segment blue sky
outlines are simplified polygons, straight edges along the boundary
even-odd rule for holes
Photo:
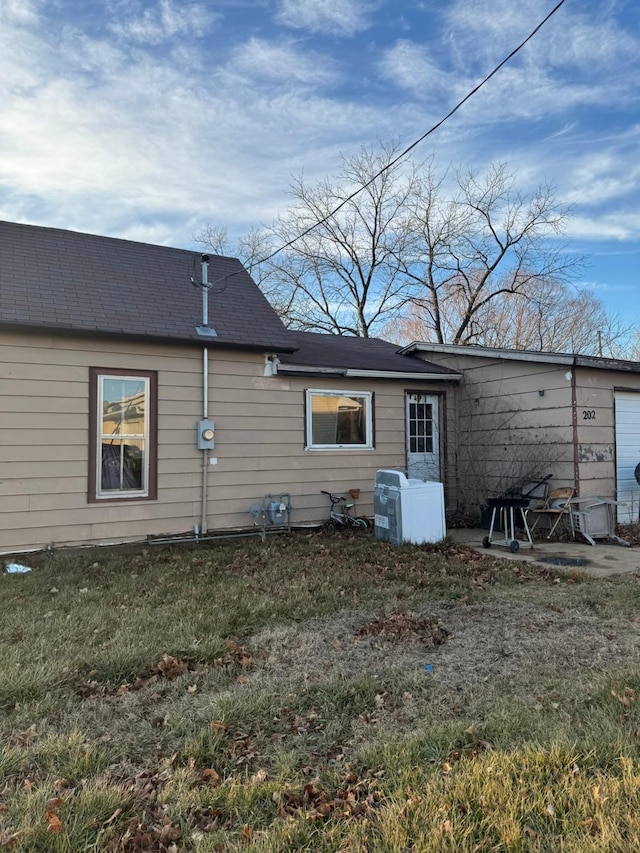
[[[155,0],[0,0],[0,218],[192,248],[194,234],[206,223],[226,224],[232,235],[270,221],[287,207],[290,178],[303,172],[308,182],[336,173],[341,156],[392,137],[407,145],[441,118],[535,27],[556,3],[552,0],[221,0],[214,2]],[[640,4],[635,0],[567,0],[536,37],[455,116],[414,151],[417,161],[431,157],[444,168],[450,163],[481,170],[492,160],[508,161],[524,193],[545,181],[554,182],[560,200],[574,207],[568,230],[571,251],[591,256],[581,279],[614,311],[640,322],[637,275],[640,268]]]

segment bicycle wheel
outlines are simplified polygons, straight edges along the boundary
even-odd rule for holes
[[[323,531],[327,533],[332,534],[336,532],[337,528],[336,523],[332,520],[331,520],[324,523],[323,527]]]
[[[354,518],[352,522],[352,527],[359,529],[368,529],[368,524],[366,520],[362,518]]]

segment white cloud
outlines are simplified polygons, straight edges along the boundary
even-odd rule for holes
[[[42,0],[3,0],[0,4],[0,20],[9,24],[30,25],[35,24],[38,19],[38,13]]]
[[[438,97],[449,91],[453,84],[448,74],[440,69],[428,54],[426,47],[404,39],[399,41],[391,48],[385,52],[380,62],[380,71],[383,78],[392,82],[400,88],[410,92],[415,96],[424,99]]]
[[[0,36],[0,95],[0,217],[176,244],[184,243],[206,221],[223,221],[233,230],[274,217],[285,203],[291,174],[304,169],[310,178],[328,173],[338,160],[338,148],[376,135],[381,128],[378,110],[310,95],[309,84],[330,83],[337,67],[319,55],[300,51],[295,44],[254,39],[235,51],[226,66],[212,64],[204,50],[150,52],[141,47],[129,52],[120,41],[92,38],[71,26],[53,34],[44,27],[37,33],[13,26],[0,31]],[[284,79],[288,69],[287,86],[256,85],[259,78]],[[394,117],[385,114],[386,130],[390,135]]]
[[[540,15],[539,0],[524,0],[514,15],[512,0],[486,0],[472,7],[455,1],[447,38],[426,47],[414,31],[385,49],[380,27],[353,43],[353,53],[340,41],[274,29],[270,18],[239,25],[239,0],[216,4],[170,0],[107,0],[118,35],[104,26],[87,26],[77,14],[66,25],[44,17],[50,3],[0,0],[0,218],[24,220],[183,246],[205,221],[222,222],[236,233],[278,214],[286,204],[290,176],[303,171],[308,182],[335,172],[341,155],[395,136],[408,144],[448,111],[514,45],[523,26]],[[577,240],[606,234],[621,240],[640,231],[628,191],[638,193],[637,131],[622,138],[613,123],[606,133],[586,125],[589,108],[619,100],[634,105],[623,93],[635,84],[638,58],[629,56],[631,34],[620,42],[627,63],[618,69],[611,59],[616,28],[603,26],[603,44],[596,45],[584,18],[565,18],[553,39],[545,27],[538,48],[505,67],[448,122],[413,153],[417,160],[435,153],[438,168],[452,162],[481,169],[490,160],[508,160],[525,193],[545,178],[556,179],[561,199],[576,203],[570,226]],[[284,0],[280,7],[289,27],[345,36],[361,31],[370,22],[364,3]],[[209,8],[226,9],[225,30],[219,30]],[[589,74],[588,54],[599,47],[597,73]],[[562,31],[569,20],[577,28],[575,44]],[[505,32],[494,10],[507,14]],[[201,41],[190,37],[206,32],[211,36]],[[357,85],[348,89],[350,73]]]
[[[200,37],[206,34],[215,17],[202,3],[177,4],[171,0],[159,0],[156,4],[145,9],[141,16],[132,16],[122,21],[112,21],[108,28],[117,36],[141,44],[158,45],[177,36]]]
[[[631,96],[640,68],[640,38],[617,22],[604,4],[597,4],[597,15],[588,16],[583,5],[573,6],[567,3],[558,10],[510,62],[497,73],[474,101],[489,109],[491,115],[500,120],[510,115],[532,118],[557,115],[574,106],[610,105],[614,99],[622,100]],[[459,80],[458,90],[471,88],[524,39],[542,19],[545,13],[538,0],[520,0],[515,14],[512,0],[485,0],[481,5],[475,0],[456,0],[447,10],[444,42],[449,48],[449,61]]]
[[[612,240],[623,241],[640,239],[640,215],[632,211],[626,211],[622,211],[602,216],[574,216],[569,220],[566,232],[568,237],[578,240],[586,240],[601,241]]]
[[[308,30],[312,32],[329,34],[341,36],[352,36],[367,29],[369,25],[369,14],[375,7],[373,3],[368,3],[361,0],[280,0],[278,19],[284,25],[293,28]]]
[[[235,50],[230,66],[232,70],[251,76],[258,81],[266,79],[318,85],[331,83],[337,79],[337,68],[332,58],[307,50],[303,50],[290,43],[275,43],[252,37],[250,40]]]

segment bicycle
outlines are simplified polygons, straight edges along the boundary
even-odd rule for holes
[[[366,519],[357,517],[352,514],[354,503],[348,503],[346,497],[323,490],[321,492],[329,497],[331,504],[329,519],[324,525],[324,530],[331,533],[348,528],[359,529],[368,529],[368,523]]]

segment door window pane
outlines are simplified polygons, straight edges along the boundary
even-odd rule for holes
[[[409,403],[409,449],[410,453],[433,453],[433,406],[429,403],[418,403],[413,401]]]

